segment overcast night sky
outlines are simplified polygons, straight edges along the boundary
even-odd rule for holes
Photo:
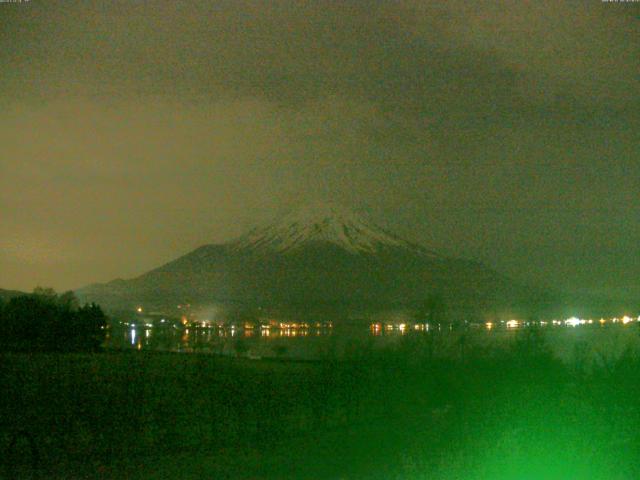
[[[35,0],[0,4],[0,287],[29,290],[40,284],[62,290],[142,273],[206,243],[225,241],[295,204],[329,199],[368,213],[371,218],[403,235],[451,255],[476,258],[515,278],[570,289],[626,295],[640,290],[640,3],[603,3],[599,0],[514,2],[339,1],[71,1]]]

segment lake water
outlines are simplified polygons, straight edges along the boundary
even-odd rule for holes
[[[232,356],[237,355],[253,358],[278,358],[312,360],[330,357],[342,357],[373,349],[391,348],[404,344],[419,348],[422,341],[429,341],[437,346],[436,352],[442,356],[459,356],[461,348],[488,350],[505,348],[519,336],[526,332],[527,327],[515,329],[500,325],[491,328],[481,325],[454,328],[450,325],[432,326],[387,326],[375,325],[296,328],[186,328],[147,326],[119,326],[110,328],[105,344],[107,348],[213,354]],[[640,351],[640,333],[638,322],[626,325],[620,324],[567,326],[563,325],[548,325],[540,328],[551,351],[566,362],[600,363],[617,361],[627,353]]]

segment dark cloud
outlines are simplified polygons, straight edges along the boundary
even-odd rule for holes
[[[182,2],[39,2],[17,4],[0,4],[1,25],[0,78],[0,182],[2,203],[0,285],[27,288],[38,282],[66,288],[141,272],[203,243],[224,240],[292,203],[328,197],[370,209],[373,216],[415,238],[456,254],[478,257],[517,277],[573,288],[631,292],[640,271],[634,248],[640,236],[636,192],[639,174],[639,5],[592,2],[493,2],[358,1]]]

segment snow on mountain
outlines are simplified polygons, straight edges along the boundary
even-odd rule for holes
[[[430,253],[421,247],[398,237],[375,225],[354,212],[334,204],[316,204],[303,207],[282,217],[274,223],[265,227],[255,228],[230,244],[232,249],[237,251],[247,249],[262,252],[291,252],[313,242],[327,242],[338,246],[351,253],[376,253],[385,248],[394,247],[407,249],[424,254]]]

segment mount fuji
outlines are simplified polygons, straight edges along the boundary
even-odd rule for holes
[[[239,309],[261,309],[279,312],[313,312],[342,311],[359,314],[400,309],[416,310],[431,296],[436,294],[442,298],[451,314],[467,317],[516,310],[527,297],[527,290],[480,263],[448,257],[402,238],[347,209],[331,204],[302,207],[263,227],[258,227],[227,243],[204,245],[177,259],[135,278],[91,285],[76,292],[83,301],[94,301],[111,310],[130,309],[142,304],[161,311],[169,311],[184,303],[203,308],[218,306]]]

